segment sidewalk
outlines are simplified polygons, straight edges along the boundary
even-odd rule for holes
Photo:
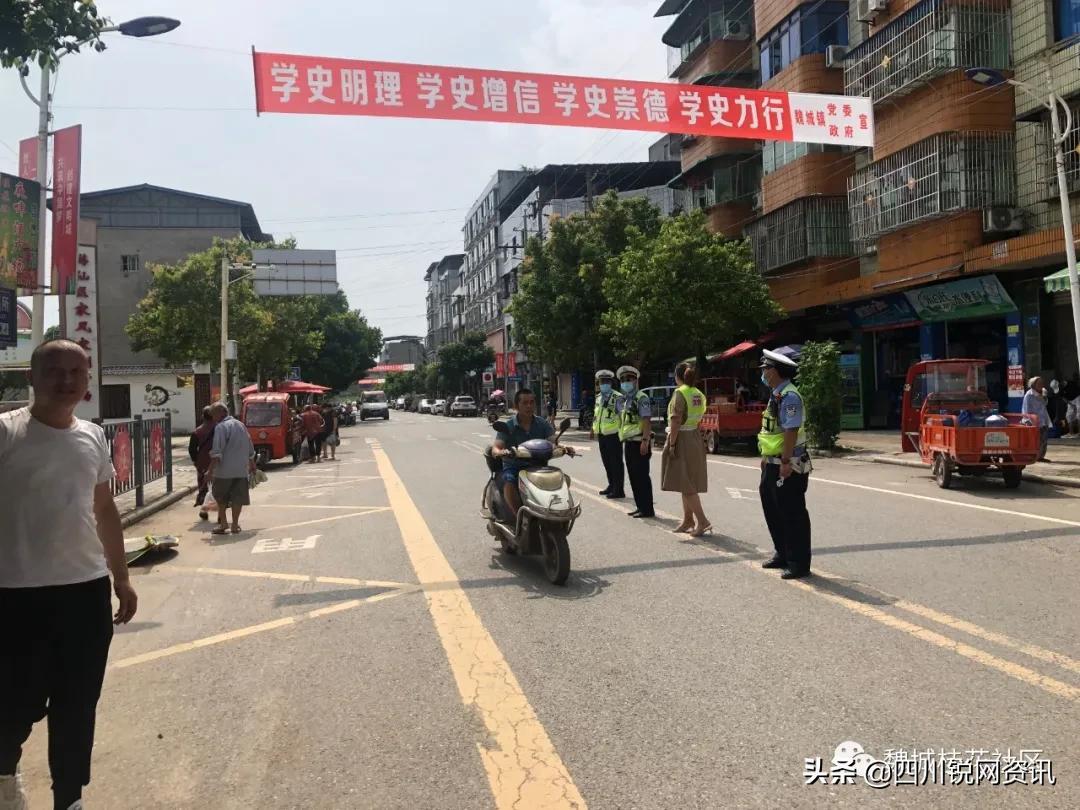
[[[136,508],[136,496],[134,490],[115,497],[115,501],[125,527],[129,527],[140,520],[189,496],[197,488],[197,473],[187,453],[187,437],[174,437],[172,442],[173,456],[173,493],[167,493],[167,483],[164,477],[144,486],[144,507]]]
[[[864,430],[862,431],[842,431],[837,443],[840,447],[854,451],[854,457],[876,462],[900,464],[907,466],[923,466],[917,454],[900,452],[900,437],[898,431]],[[1060,439],[1050,439],[1046,461],[1036,463],[1025,468],[1024,479],[1068,486],[1080,487],[1080,439]]]

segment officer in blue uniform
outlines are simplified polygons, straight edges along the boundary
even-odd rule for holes
[[[804,405],[798,390],[791,381],[798,369],[797,363],[786,355],[770,350],[764,350],[761,364],[762,382],[770,391],[758,438],[762,471],[759,492],[766,522],[775,548],[774,556],[763,564],[764,568],[783,569],[782,579],[799,579],[810,575],[811,549],[811,524],[805,501],[811,464],[806,448],[806,436],[804,428]]]

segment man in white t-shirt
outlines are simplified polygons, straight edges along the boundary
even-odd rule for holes
[[[48,715],[49,759],[56,808],[81,808],[81,790],[89,781],[97,700],[101,690],[114,624],[127,623],[136,613],[137,597],[127,575],[121,521],[108,484],[114,474],[107,442],[100,426],[76,418],[73,413],[88,391],[89,363],[86,353],[72,341],[56,340],[41,344],[32,354],[30,378],[34,393],[33,406],[0,415],[0,495],[3,499],[3,517],[0,521],[0,810],[23,810],[27,803],[17,774],[22,747],[36,722]],[[109,573],[120,606],[112,613]]]

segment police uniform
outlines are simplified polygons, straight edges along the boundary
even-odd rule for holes
[[[636,508],[630,515],[634,517],[648,518],[654,516],[654,508],[650,466],[652,449],[650,442],[645,455],[640,454],[643,432],[640,421],[652,419],[651,402],[648,396],[636,387],[632,393],[623,392],[617,404],[619,416],[619,438],[622,444],[627,473],[633,494]],[[618,374],[619,379],[626,374],[632,374],[635,378],[640,379],[638,369],[628,366],[619,367]]]
[[[605,394],[599,388],[602,380],[607,380],[609,385],[614,383],[615,373],[609,370],[600,370],[595,376],[598,385],[598,392],[595,402],[592,430],[598,441],[599,449],[607,480],[607,488],[598,493],[612,499],[625,498],[624,483],[625,479],[621,443],[619,437],[620,418],[618,411],[618,402],[622,397],[615,389]]]
[[[806,448],[803,401],[796,386],[789,380],[784,380],[770,392],[768,404],[763,414],[758,443],[763,462],[759,492],[766,522],[774,545],[775,555],[763,567],[786,569],[785,578],[798,578],[809,574],[811,559],[811,524],[805,501],[811,465]],[[790,458],[792,472],[785,480],[780,476],[785,431],[797,430],[797,439]],[[761,367],[797,369],[797,364],[787,356],[765,349]]]

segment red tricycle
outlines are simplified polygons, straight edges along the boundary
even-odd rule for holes
[[[924,463],[931,465],[935,479],[941,488],[950,488],[954,474],[980,476],[993,467],[1000,469],[1006,488],[1017,488],[1021,481],[1023,468],[1038,459],[1040,437],[1037,417],[1023,414],[999,414],[987,394],[985,370],[990,361],[975,359],[924,360],[909,367],[904,388],[902,418],[902,451],[919,452]]]
[[[256,451],[258,467],[265,468],[270,461],[289,457],[294,464],[299,462],[301,456],[302,434],[299,421],[291,412],[289,394],[284,392],[253,393],[244,398],[240,420],[246,425]]]
[[[765,403],[755,403],[748,401],[748,391],[740,386],[739,381],[734,377],[714,377],[703,380],[702,387],[706,397],[707,409],[699,424],[699,429],[710,453],[719,453],[725,441],[754,439],[760,430]]]

